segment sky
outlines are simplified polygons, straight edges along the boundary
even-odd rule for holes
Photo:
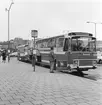
[[[91,22],[95,22],[97,23],[96,28],[96,36],[98,40],[102,40],[102,24],[99,23],[102,23],[102,0],[13,0],[14,3],[11,8],[10,11],[10,39],[14,39],[15,37],[19,37],[25,39],[31,39],[31,30],[38,30],[38,37],[40,38],[44,38],[48,37],[55,36],[66,33],[69,31],[87,32],[92,33],[95,37],[95,24],[91,23],[87,23],[87,21]],[[8,39],[8,12],[4,10],[6,8],[8,9],[12,1],[12,0],[3,0],[1,1],[0,2],[0,41],[7,41]]]

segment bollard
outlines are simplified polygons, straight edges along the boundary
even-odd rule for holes
[[[8,63],[10,60],[10,55],[8,55]]]
[[[32,64],[34,72],[35,72],[35,55],[33,55],[32,58]]]

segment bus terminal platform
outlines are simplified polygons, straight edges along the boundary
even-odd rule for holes
[[[53,73],[49,73],[49,68],[47,68],[36,66],[35,68],[35,73],[31,64],[29,64],[22,62],[16,60],[16,58],[12,58],[8,64],[8,62],[4,63],[0,62],[0,105],[102,105],[102,84],[96,81],[85,78],[80,77],[71,75],[69,74],[57,72]]]

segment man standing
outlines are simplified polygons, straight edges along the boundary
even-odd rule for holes
[[[17,59],[19,62],[20,58],[19,60],[20,56],[20,52],[18,51],[17,51]]]
[[[1,58],[2,54],[0,50],[0,61],[1,63]]]
[[[54,64],[55,60],[54,55],[53,47],[51,47],[50,56],[50,73],[54,73],[53,69],[54,71]]]

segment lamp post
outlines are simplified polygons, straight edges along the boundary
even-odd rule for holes
[[[9,26],[10,20],[10,11],[13,3],[14,5],[14,2],[12,1],[8,9],[6,7],[5,9],[8,13],[8,52],[9,54],[10,52],[9,46],[10,42],[9,43],[10,36],[10,24]],[[8,62],[9,62],[10,58],[8,53]]]
[[[95,39],[97,37],[96,32],[96,25],[98,24],[102,24],[102,23],[90,22],[89,21],[86,23],[91,23],[95,25]]]
[[[96,32],[96,25],[98,24],[102,24],[102,23],[90,22],[89,21],[86,23],[91,23],[95,25],[95,38],[97,38]],[[96,48],[96,41],[97,39],[95,41],[95,50]]]

